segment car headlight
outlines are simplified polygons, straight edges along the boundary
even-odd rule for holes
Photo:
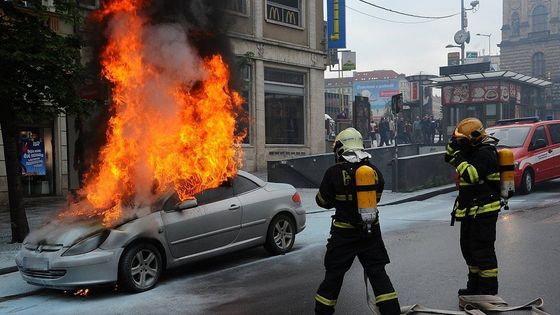
[[[90,252],[98,248],[107,238],[109,234],[109,230],[105,230],[101,232],[90,236],[85,238],[71,246],[71,247],[62,254],[62,256],[69,256],[78,255]]]

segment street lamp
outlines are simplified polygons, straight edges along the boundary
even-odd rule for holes
[[[480,36],[488,37],[489,43],[489,56],[491,56],[491,38],[492,34],[486,34],[478,33],[475,35]]]

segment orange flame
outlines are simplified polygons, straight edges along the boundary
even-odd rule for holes
[[[102,53],[101,60],[104,76],[113,83],[112,96],[113,115],[109,121],[106,144],[100,152],[100,163],[86,175],[86,185],[79,193],[85,200],[71,206],[63,215],[86,217],[103,216],[104,224],[109,226],[122,217],[124,209],[153,202],[155,196],[170,188],[175,188],[182,201],[205,189],[216,187],[222,182],[235,174],[242,158],[241,143],[243,135],[235,135],[236,113],[243,101],[239,94],[228,88],[229,70],[219,54],[202,60],[188,45],[185,32],[176,25],[153,26],[138,12],[143,1],[127,0],[109,2],[97,13],[97,17],[108,20],[110,33],[108,43]]]

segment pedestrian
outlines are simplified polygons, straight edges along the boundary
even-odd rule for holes
[[[388,120],[389,128],[389,144],[393,144],[393,141],[395,141],[395,132],[396,128],[395,123],[393,119],[389,118]]]
[[[412,133],[412,125],[409,120],[406,120],[404,130],[404,142],[407,143],[412,143],[411,135]]]
[[[460,235],[460,245],[462,254],[468,267],[468,279],[466,288],[458,290],[458,295],[496,295],[498,291],[498,268],[494,244],[496,239],[496,223],[501,206],[500,195],[500,178],[498,156],[495,146],[498,140],[487,135],[480,120],[473,118],[466,118],[458,124],[446,149],[445,160],[455,168],[459,176],[459,192],[453,208],[451,226],[456,220],[461,222]]]
[[[413,139],[415,143],[421,143],[422,141],[422,130],[421,121],[418,115],[416,118],[413,123]]]
[[[376,138],[376,132],[377,126],[374,120],[372,119],[370,123],[370,135],[371,147],[373,147],[377,146],[378,143],[374,143],[374,142]]]
[[[376,207],[368,208],[358,208],[358,191],[376,191],[377,203],[380,199],[384,186],[383,176],[380,171],[368,161],[371,155],[364,151],[363,143],[361,134],[353,128],[347,128],[338,134],[335,139],[334,150],[336,164],[327,169],[316,197],[316,201],[319,206],[328,209],[335,208],[335,213],[333,217],[324,262],[326,271],[324,279],[320,285],[315,298],[315,314],[333,314],[345,273],[349,270],[356,256],[357,256],[373,288],[377,307],[382,315],[400,315],[400,308],[397,295],[385,270],[385,265],[390,262],[381,234]],[[358,168],[362,179],[363,170],[367,170],[368,178],[372,183],[375,177],[376,184],[368,186],[356,186],[356,176]]]
[[[382,117],[379,124],[380,138],[380,143],[379,145],[380,147],[384,145],[389,145],[389,133],[390,133],[389,129],[389,125],[385,117]]]
[[[429,144],[429,140],[430,124],[429,119],[427,115],[425,115],[421,122],[422,136],[422,144],[427,145]]]

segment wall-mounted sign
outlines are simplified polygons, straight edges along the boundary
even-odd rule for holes
[[[345,0],[327,0],[328,35],[328,48],[346,48],[346,40],[345,17]]]

